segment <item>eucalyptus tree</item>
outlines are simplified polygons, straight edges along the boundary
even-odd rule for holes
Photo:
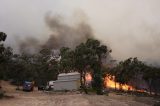
[[[155,94],[157,94],[157,91],[160,91],[160,86],[159,88],[160,81],[159,83],[160,79],[160,68],[155,67],[151,66],[146,66],[144,71],[143,72],[143,79],[147,82],[149,86],[149,89],[150,95],[154,89]]]
[[[4,56],[3,58],[3,53],[5,49],[4,45],[3,44],[3,43],[6,39],[7,35],[5,33],[1,32],[0,33],[0,62],[1,64],[4,60],[3,61]]]
[[[100,94],[102,90],[103,81],[102,80],[103,76],[102,75],[102,68],[103,64],[102,63],[102,59],[104,55],[108,55],[111,51],[107,48],[107,46],[101,44],[100,41],[93,39],[89,39],[84,43],[82,43],[76,46],[75,49],[71,49],[67,47],[65,47],[61,48],[60,53],[61,58],[60,63],[60,68],[62,71],[63,72],[78,71],[80,74],[80,79],[81,87],[84,89],[85,93],[88,93],[85,85],[86,79],[85,77],[87,72],[90,71],[92,74],[94,84],[93,84],[95,89],[98,91],[96,92]]]
[[[103,82],[102,77],[103,79],[102,72],[102,68],[103,66],[102,61],[102,57],[103,59],[105,54],[107,56],[110,52],[111,54],[111,50],[109,50],[107,46],[101,44],[100,41],[93,39],[88,39],[86,43],[87,46],[90,50],[91,48],[92,54],[93,58],[94,56],[94,61],[92,61],[91,68],[93,68],[93,78],[94,84],[93,84],[96,90],[97,90],[97,94],[101,94],[102,92]]]
[[[82,43],[76,47],[75,52],[75,65],[76,69],[80,72],[81,76],[81,85],[84,86],[85,84],[85,76],[87,72],[88,69],[93,70],[91,73],[92,73],[93,81],[93,86],[97,91],[98,94],[100,94],[102,90],[103,81],[102,80],[102,60],[101,60],[103,55],[105,55],[110,52],[107,48],[107,46],[102,45],[101,46],[100,41],[93,39],[89,39],[84,43]]]
[[[3,41],[4,42],[6,40],[7,36],[4,32],[0,32],[0,79],[8,79],[7,75],[9,71],[9,67],[10,69],[12,59],[13,51],[11,47],[4,47]]]
[[[138,76],[138,74],[142,74],[145,68],[145,67],[144,63],[140,61],[136,58],[129,58],[125,60],[120,62],[119,63],[113,70],[111,70],[110,74],[111,72],[111,76],[112,74],[115,78],[114,77],[115,81],[115,82],[119,82],[121,84],[119,85],[126,84],[127,84]]]
[[[74,54],[75,56],[74,51],[67,47],[62,47],[60,50],[60,54],[61,58],[59,64],[60,64],[60,68],[61,72],[65,72],[66,73],[70,72],[75,71],[74,68],[75,63],[74,58]]]

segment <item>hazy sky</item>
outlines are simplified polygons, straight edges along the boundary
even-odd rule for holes
[[[111,47],[113,51],[112,56],[116,59],[121,60],[119,59],[124,59],[130,57],[138,57],[146,61],[160,62],[160,4],[160,0],[0,0],[0,31],[7,32],[8,36],[6,44],[16,47],[16,41],[13,39],[17,36],[21,36],[17,39],[24,39],[28,36],[32,36],[38,39],[43,42],[44,40],[48,38],[49,32],[48,28],[45,23],[44,18],[47,12],[52,12],[52,14],[59,14],[63,17],[66,22],[71,23],[81,19],[86,20],[91,26],[94,30],[95,35],[99,39],[104,43]],[[77,13],[83,13],[87,15],[80,15]]]

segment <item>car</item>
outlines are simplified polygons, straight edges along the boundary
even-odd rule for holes
[[[47,83],[47,87],[46,85],[45,90],[49,91],[54,90],[54,85],[55,81],[50,81],[48,82]]]
[[[32,82],[25,81],[23,85],[23,91],[33,91],[34,86]]]

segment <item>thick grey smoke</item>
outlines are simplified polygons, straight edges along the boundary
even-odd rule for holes
[[[76,34],[72,33],[78,32],[78,24],[74,25],[71,23],[75,21],[75,17],[70,18],[73,13],[79,9],[83,10],[87,15],[89,19],[84,22],[88,22],[93,29],[95,37],[102,41],[107,45],[109,45],[113,51],[112,55],[114,59],[121,60],[125,59],[129,57],[137,57],[145,61],[153,63],[160,64],[160,29],[160,0],[69,0],[45,0],[41,1],[37,0],[0,0],[0,31],[7,32],[8,36],[6,43],[11,45],[14,47],[14,51],[18,47],[17,45],[13,46],[15,35],[20,35],[23,39],[28,38],[28,35],[34,36],[34,38],[38,39],[39,43],[47,46],[53,48],[53,43],[58,44],[60,40],[63,42],[58,45],[64,45],[70,37]],[[58,19],[53,16],[49,17],[44,23],[44,17],[47,11],[52,11],[53,14],[59,14],[65,18],[63,19]],[[52,21],[53,19],[58,20],[58,26],[52,26],[51,22],[55,23],[55,21]],[[67,45],[74,46],[74,40],[71,39]],[[64,40],[62,36],[57,38],[57,35],[63,35],[66,31],[67,33]],[[54,30],[58,27],[61,27],[63,26],[65,30]],[[69,20],[68,23],[64,22],[63,23],[64,19]],[[50,30],[47,29],[46,24],[47,22]],[[55,39],[60,39],[58,42],[55,42]],[[54,39],[49,41],[49,38]],[[78,39],[77,36],[80,34],[77,34],[76,39]],[[46,43],[50,41],[52,43]],[[75,13],[79,14],[78,12]],[[68,33],[73,32],[70,34]]]
[[[88,38],[92,38],[93,36],[92,28],[90,26],[85,20],[81,20],[79,23],[75,23],[71,25],[71,23],[65,23],[62,17],[63,16],[57,15],[53,15],[53,16],[49,13],[45,16],[44,20],[51,33],[49,36],[49,37],[45,42],[41,42],[41,41],[33,37],[29,37],[25,38],[25,40],[20,39],[17,37],[16,36],[16,40],[18,44],[19,52],[22,53],[31,53],[31,54],[39,52],[40,50],[44,48],[53,49],[59,49],[62,47],[68,47],[73,48],[77,46],[79,44],[86,41]],[[47,35],[43,35],[46,36],[47,38]]]
[[[18,46],[17,46],[19,53],[24,53],[31,54],[38,53],[41,48],[41,46],[40,41],[39,41],[36,39],[32,37],[29,37],[24,40],[19,40],[17,37],[17,40]]]
[[[91,28],[87,22],[86,23],[84,19],[82,22],[73,25],[65,23],[61,17],[62,16],[56,15],[52,16],[48,14],[47,14],[45,18],[46,23],[47,25],[51,31],[51,33],[52,33],[47,41],[48,42],[45,42],[44,46],[45,46],[52,49],[59,49],[61,47],[69,47],[73,48],[79,44],[87,40],[87,38],[89,38],[93,37],[93,33]]]

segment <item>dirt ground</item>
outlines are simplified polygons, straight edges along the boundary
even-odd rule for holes
[[[15,89],[16,87],[5,84],[3,88],[4,89],[6,90],[6,95],[13,96],[13,98],[5,98],[0,100],[0,106],[150,106],[154,103],[153,102],[152,98],[146,97],[138,97],[123,95],[117,95],[113,93],[110,93],[109,96],[103,95],[104,96],[93,95],[89,95],[73,93],[51,93],[40,91],[34,90],[36,91],[30,92],[16,91]]]

